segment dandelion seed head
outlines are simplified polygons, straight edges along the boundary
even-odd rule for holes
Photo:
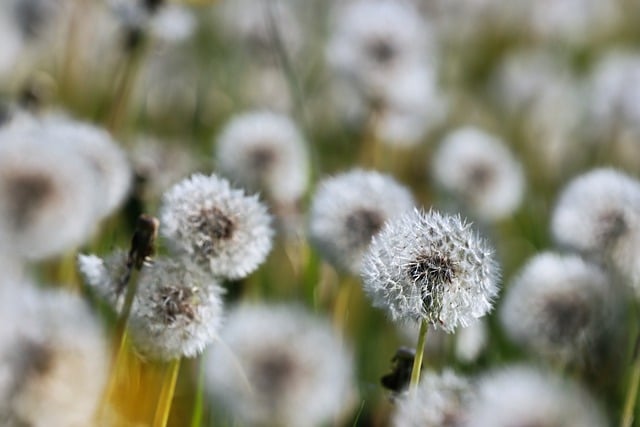
[[[372,301],[374,306],[386,310],[392,321],[426,321],[437,328],[451,333],[459,326],[465,327],[491,310],[493,300],[498,292],[499,268],[493,256],[493,251],[484,240],[474,233],[469,225],[458,217],[443,215],[435,211],[424,212],[416,209],[386,223],[382,231],[375,236],[364,258],[361,273],[365,291]]]
[[[185,357],[194,357],[200,354],[217,336],[221,324],[223,305],[221,297],[222,290],[214,280],[193,266],[169,259],[156,259],[153,264],[145,265],[142,270],[129,321],[131,337],[136,351],[142,358],[163,361]]]
[[[397,402],[392,421],[393,427],[453,427],[461,425],[465,419],[465,411],[473,393],[471,383],[465,378],[458,375],[450,370],[445,370],[440,374],[430,371],[424,373],[415,394],[406,393]]]
[[[320,183],[312,201],[309,223],[311,242],[330,263],[336,267],[356,275],[359,274],[363,255],[370,243],[373,236],[380,231],[385,221],[412,209],[415,205],[414,199],[409,191],[390,176],[378,172],[357,169],[326,179]]]
[[[477,128],[465,127],[454,131],[445,137],[432,159],[432,168],[435,179],[441,187],[461,200],[478,218],[489,221],[496,221],[512,214],[519,206],[523,198],[525,183],[522,167],[505,145],[503,141]]]
[[[374,96],[378,92],[384,92],[389,83],[387,79],[398,70],[421,62],[429,51],[430,35],[427,31],[427,27],[418,14],[409,3],[385,0],[376,2],[364,1],[351,2],[335,10],[332,35],[327,48],[328,63],[340,74],[360,87],[363,92]]]
[[[84,302],[77,296],[58,291],[43,291],[22,282],[10,287],[3,287],[0,314],[3,326],[0,331],[3,341],[0,356],[3,368],[0,372],[0,393],[2,400],[0,407],[0,419],[3,425],[20,425],[64,427],[90,425],[107,381],[109,362],[107,342],[101,326]],[[24,319],[17,328],[15,323],[16,318]]]
[[[101,188],[100,195],[100,200],[103,204],[102,216],[107,216],[115,211],[121,204],[129,192],[132,180],[132,172],[129,162],[125,153],[107,131],[91,124],[71,119],[58,114],[50,114],[40,120],[42,126],[41,131],[44,137],[50,139],[49,144],[66,145],[71,150],[77,151],[94,171]]]
[[[534,352],[545,357],[561,361],[563,363],[582,362],[588,358],[599,343],[609,335],[617,319],[614,313],[620,310],[620,300],[615,289],[601,269],[575,255],[563,255],[547,252],[536,256],[525,265],[510,287],[500,310],[501,323],[510,338]]]
[[[291,119],[284,115],[267,111],[255,111],[236,116],[224,129],[218,138],[215,148],[216,163],[219,171],[233,182],[252,191],[262,191],[275,202],[292,203],[301,198],[308,184],[309,163],[305,140]]]
[[[43,259],[60,253],[83,242],[93,231],[96,219],[95,175],[80,156],[61,147],[38,141],[32,133],[12,128],[0,130],[0,207],[0,251],[9,251],[22,257],[32,259]]]
[[[271,218],[263,204],[259,201],[257,196],[246,196],[244,191],[232,188],[228,181],[215,175],[207,176],[200,174],[195,174],[170,188],[164,195],[161,210],[161,232],[168,240],[170,245],[176,252],[185,254],[199,265],[211,271],[213,275],[235,279],[245,277],[256,269],[265,259],[271,249],[273,232],[271,225]]]
[[[207,356],[208,387],[233,415],[244,423],[252,425],[285,425],[308,426],[319,425],[338,416],[350,402],[353,376],[351,356],[344,345],[327,324],[296,307],[276,306],[241,306],[230,313],[222,333],[222,341],[230,348],[226,350],[218,345]]]
[[[636,291],[640,293],[640,269],[637,265],[636,258],[640,250],[638,238],[640,231],[640,185],[637,180],[615,169],[601,168],[583,174],[570,181],[562,191],[556,203],[551,220],[551,230],[556,241],[561,245],[577,251],[601,263],[605,263],[629,281]]]
[[[577,384],[557,377],[553,374],[525,366],[512,366],[487,375],[478,382],[475,395],[468,407],[466,427],[510,427],[514,425],[533,426],[595,427],[603,427],[608,425],[596,402]]]

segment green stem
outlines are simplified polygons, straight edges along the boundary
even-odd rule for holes
[[[205,368],[204,358],[201,355],[199,362],[199,367],[197,387],[195,396],[195,400],[190,427],[200,427],[202,422],[204,399]]]
[[[622,427],[631,427],[634,419],[634,412],[637,399],[638,388],[640,380],[640,333],[637,334],[633,356],[632,372],[628,388],[622,417],[620,425]]]
[[[414,393],[417,388],[419,382],[422,363],[426,338],[428,330],[428,323],[426,320],[422,320],[420,328],[413,366],[412,371],[410,383],[410,392]]]
[[[153,423],[153,427],[166,427],[168,421],[174,395],[180,366],[181,359],[172,360],[166,368],[165,377],[164,377],[160,395]]]

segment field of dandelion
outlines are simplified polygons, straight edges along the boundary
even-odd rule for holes
[[[640,309],[640,2],[627,0],[179,0],[1,0],[0,13],[0,426],[68,427],[385,426],[505,427],[522,426],[599,427],[640,425],[637,390],[640,382]]]

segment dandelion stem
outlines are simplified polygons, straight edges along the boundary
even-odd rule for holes
[[[191,422],[189,427],[201,427],[203,413],[204,395],[205,369],[204,360],[202,356],[198,362],[199,364],[199,368],[197,386],[195,397],[194,409],[193,409]]]
[[[418,340],[416,348],[415,356],[413,365],[410,383],[410,389],[411,393],[414,393],[418,385],[419,381],[422,364],[425,343],[428,330],[428,323],[426,320],[422,320],[419,332]]]
[[[172,402],[179,371],[181,359],[172,360],[167,367],[163,381],[159,399],[154,418],[153,427],[165,427],[168,421]]]
[[[622,427],[631,427],[634,419],[634,415],[637,398],[638,388],[640,380],[640,333],[638,333],[636,339],[633,356],[632,372],[631,375],[624,406],[622,419],[620,425]]]
[[[335,299],[334,308],[333,319],[336,330],[340,332],[344,332],[346,322],[348,315],[349,302],[352,289],[352,281],[347,278],[340,282],[338,293]]]

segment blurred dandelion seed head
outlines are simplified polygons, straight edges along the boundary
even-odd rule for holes
[[[410,210],[415,206],[414,198],[407,189],[390,176],[378,172],[355,169],[321,181],[312,200],[309,217],[310,240],[326,260],[336,267],[355,275],[359,274],[362,258],[374,235],[378,233],[386,221]]]
[[[230,349],[217,346],[207,356],[208,387],[237,420],[253,425],[275,424],[303,426],[319,425],[339,415],[349,406],[351,399],[353,374],[350,354],[328,325],[297,307],[256,305],[239,307],[230,312],[220,338]]]

